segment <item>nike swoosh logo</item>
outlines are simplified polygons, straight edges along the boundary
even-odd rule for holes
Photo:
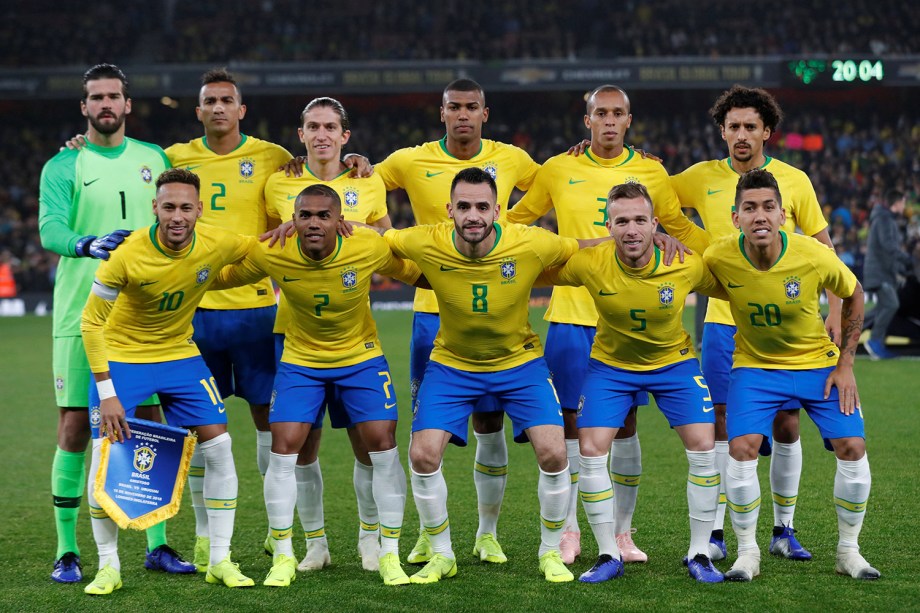
[[[384,408],[387,409],[391,409],[395,407],[396,405],[396,403],[385,403]]]
[[[225,413],[226,409],[225,407],[220,407],[218,410],[221,414]]]
[[[97,178],[88,182],[87,181],[83,181],[83,185],[86,186],[88,186],[100,180],[100,178]]]
[[[585,180],[575,180],[571,178],[569,180],[569,185],[573,185],[576,184],[587,181]]]
[[[429,171],[426,171],[426,178],[431,178],[437,176],[441,174],[444,174],[445,171],[444,171],[433,173]]]
[[[703,408],[703,412],[706,413],[710,412],[714,410],[714,407],[710,407],[708,408]]]
[[[297,198],[297,195],[293,195],[289,194],[287,196],[287,200],[292,200]]]
[[[710,196],[720,192],[724,191],[723,189],[715,190],[707,189],[707,195]]]
[[[601,296],[610,296],[617,295],[617,292],[607,292],[604,290],[599,290],[598,295]]]
[[[624,481],[625,484],[628,484],[637,482],[640,480],[637,478],[625,478]]]
[[[301,279],[299,278],[290,278],[285,275],[283,277],[283,282],[289,282],[298,281]]]
[[[200,167],[201,167],[201,165],[197,165],[195,166],[186,166],[186,170],[191,171]]]
[[[140,283],[140,287],[143,287],[157,283],[159,282],[157,281],[150,281],[146,282],[142,282]]]
[[[729,282],[728,284],[728,288],[734,289],[737,288],[741,288],[745,286],[741,285],[736,285]]]
[[[714,479],[707,479],[703,482],[708,485],[714,483],[718,480]]]
[[[447,267],[443,265],[441,265],[440,268],[441,271],[445,272],[450,271],[454,271],[458,269],[455,267]]]

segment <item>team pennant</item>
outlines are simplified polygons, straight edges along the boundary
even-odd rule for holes
[[[96,499],[111,519],[123,529],[143,530],[175,515],[178,511],[196,441],[196,437],[187,430],[145,420],[127,418],[133,436],[122,443],[112,443],[106,438],[102,443],[100,465],[96,478],[94,492]]]

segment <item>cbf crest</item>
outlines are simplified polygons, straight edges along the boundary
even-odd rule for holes
[[[801,279],[796,276],[791,276],[786,278],[783,282],[785,295],[790,300],[786,303],[793,302],[797,302],[801,292]]]
[[[661,308],[670,308],[673,304],[675,296],[675,284],[668,282],[658,285],[658,293],[659,301],[662,306]]]
[[[156,456],[156,452],[150,445],[143,445],[137,447],[134,452],[133,461],[133,466],[136,471],[143,473],[150,471],[153,467]]]
[[[492,179],[497,181],[497,167],[492,161],[484,166],[482,170],[483,170],[492,177]]]
[[[513,283],[516,276],[516,260],[513,258],[504,258],[500,264],[500,272],[503,279],[502,284]]]
[[[358,278],[358,272],[356,267],[348,267],[343,269],[341,273],[342,285],[347,290],[353,289],[357,286]]]
[[[355,209],[358,205],[359,201],[358,192],[355,188],[351,187],[347,187],[344,192],[344,201],[346,208],[351,209]]]
[[[251,158],[242,158],[239,163],[239,168],[240,174],[244,179],[248,179],[252,177],[254,173],[255,161]]]
[[[140,168],[139,172],[141,178],[145,183],[149,184],[153,181],[153,171],[147,166],[145,165]]]
[[[196,272],[196,282],[199,286],[206,282],[209,278],[211,270],[211,266],[209,264],[205,264],[198,268]]]

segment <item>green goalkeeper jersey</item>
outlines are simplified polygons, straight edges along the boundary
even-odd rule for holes
[[[46,163],[41,174],[39,227],[42,244],[45,248],[61,255],[55,278],[53,313],[53,337],[80,336],[80,320],[99,261],[88,257],[75,257],[75,245],[80,238],[87,235],[102,235],[117,229],[136,229],[153,223],[152,201],[155,197],[155,180],[170,164],[162,149],[155,145],[126,137],[121,145],[109,148],[88,144],[79,150],[64,149]]]

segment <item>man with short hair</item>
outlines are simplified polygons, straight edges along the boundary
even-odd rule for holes
[[[701,254],[708,244],[708,236],[684,216],[661,162],[645,158],[624,142],[632,120],[631,105],[625,90],[613,85],[601,85],[588,94],[583,121],[591,136],[590,147],[580,156],[561,154],[549,159],[538,171],[533,187],[508,213],[509,222],[529,224],[555,208],[560,236],[587,238],[607,236],[607,194],[613,185],[632,181],[646,186],[656,204],[657,213],[667,231]],[[562,559],[570,565],[581,551],[577,512],[579,468],[579,433],[576,424],[576,410],[587,371],[598,318],[594,302],[586,289],[579,287],[555,287],[545,317],[550,322],[546,340],[546,360],[560,396],[566,429],[566,444],[572,483],[569,513],[561,542]],[[641,474],[641,452],[635,426],[636,416],[635,406],[647,404],[647,394],[640,393],[611,447],[611,471],[615,479],[616,537],[624,562],[646,562],[648,556],[633,543],[631,525]]]
[[[328,398],[334,395],[340,400],[330,406],[330,412],[343,411],[341,418],[354,429],[373,466],[372,496],[379,515],[381,544],[378,568],[386,586],[410,583],[400,564],[398,550],[406,492],[406,477],[398,456],[395,434],[398,413],[388,365],[381,348],[369,303],[370,280],[375,273],[393,276],[412,284],[421,274],[416,264],[395,258],[384,240],[374,232],[360,227],[345,240],[337,234],[337,225],[342,218],[342,202],[337,192],[328,185],[316,183],[305,187],[295,199],[293,218],[297,240],[288,240],[283,250],[260,244],[243,262],[220,273],[219,288],[247,284],[269,274],[284,291],[291,316],[285,330],[284,350],[274,386],[270,417],[274,445],[263,488],[273,541],[274,562],[264,585],[286,587],[295,579],[295,566],[291,538],[294,505],[299,496],[295,474],[297,457]]]
[[[386,229],[392,226],[387,210],[386,189],[378,173],[365,178],[350,176],[348,167],[341,161],[342,149],[351,136],[349,115],[339,101],[327,96],[310,100],[301,114],[298,135],[307,152],[300,177],[277,172],[268,179],[263,192],[269,216],[283,222],[292,219],[298,196],[306,186],[326,185],[335,190],[344,206],[338,206],[344,219]],[[323,481],[318,454],[326,408],[325,404],[319,411],[299,454],[295,468],[297,488],[297,508],[307,547],[306,555],[298,566],[298,570],[305,571],[323,568],[331,563],[324,522],[323,495]],[[334,421],[333,428],[345,426],[355,454],[353,481],[358,505],[359,527],[358,549],[364,570],[377,571],[380,554],[380,520],[373,493],[373,464],[366,448],[353,424]],[[290,309],[283,290],[275,324],[276,360],[280,361],[287,327],[291,324]],[[330,417],[345,415],[343,410],[330,411]],[[334,403],[338,402],[331,394],[328,400]]]
[[[893,189],[886,192],[883,199],[874,206],[870,214],[866,256],[863,269],[864,284],[867,290],[875,292],[877,297],[870,337],[864,345],[872,359],[890,359],[896,357],[895,353],[887,349],[885,344],[888,328],[900,305],[898,294],[898,276],[906,274],[912,264],[912,260],[902,247],[903,240],[895,217],[903,214],[906,204],[906,195],[899,190]]]
[[[235,77],[225,69],[212,69],[203,74],[196,115],[204,129],[204,136],[168,147],[166,153],[173,165],[192,171],[201,178],[204,223],[248,236],[259,236],[269,227],[263,188],[278,167],[291,159],[290,153],[280,146],[242,133],[239,125],[247,112]],[[236,395],[247,400],[256,429],[257,466],[263,477],[267,469],[271,444],[268,420],[268,407],[275,373],[273,327],[277,308],[275,295],[270,280],[264,279],[257,284],[206,294],[194,317],[195,340],[224,397]],[[208,560],[208,516],[203,503],[203,458],[196,450],[190,472],[189,487],[196,516],[195,562],[200,572],[206,571]]]
[[[398,150],[374,167],[388,189],[404,188],[407,192],[417,224],[438,224],[447,220],[442,203],[449,200],[452,181],[458,171],[474,165],[490,174],[497,186],[497,201],[504,209],[514,188],[525,190],[530,189],[539,166],[526,152],[515,146],[482,138],[483,125],[490,119],[483,88],[472,79],[462,78],[448,83],[443,92],[439,116],[447,131],[440,140]],[[473,474],[478,500],[479,521],[473,553],[485,562],[504,563],[507,559],[498,541],[497,526],[507,478],[507,448],[503,426],[504,416],[501,406],[488,396],[479,399],[472,418],[474,433],[477,440]],[[432,291],[416,290],[410,353],[410,374],[413,405],[424,377],[440,322],[438,303]],[[420,528],[420,537],[406,561],[413,563],[427,562],[431,558],[432,550],[425,530]]]
[[[197,222],[202,213],[198,176],[178,167],[164,172],[156,179],[156,196],[152,204],[157,223],[134,233],[97,271],[83,314],[81,326],[86,352],[96,383],[90,394],[94,435],[91,479],[95,479],[101,457],[102,435],[119,444],[131,436],[125,417],[133,414],[138,402],[159,392],[168,424],[195,430],[205,462],[204,496],[209,518],[209,563],[206,577],[207,583],[221,583],[229,587],[246,587],[254,584],[230,558],[230,542],[233,530],[238,485],[224,405],[215,382],[191,337],[193,312],[222,266],[241,260],[257,241],[252,237],[245,237]],[[99,553],[99,572],[84,592],[93,595],[106,595],[122,587],[117,547],[118,527],[98,504],[91,487],[89,497],[94,535]]]
[[[540,572],[551,582],[571,581],[573,577],[559,557],[559,540],[569,501],[569,481],[560,407],[542,352],[541,342],[528,323],[529,294],[536,277],[546,268],[564,263],[578,248],[577,240],[558,236],[543,229],[513,224],[500,224],[496,182],[486,170],[474,167],[461,170],[453,179],[447,211],[452,223],[387,231],[384,235],[396,255],[416,261],[434,290],[441,313],[440,324],[429,363],[414,406],[413,434],[410,445],[411,475],[415,503],[432,548],[432,556],[425,567],[410,578],[413,583],[432,583],[457,574],[456,557],[452,549],[447,508],[447,487],[440,466],[448,442],[465,446],[469,418],[477,401],[488,394],[494,396],[512,420],[516,442],[531,441],[539,467],[538,495],[541,521]]]
[[[581,582],[596,583],[619,577],[624,573],[616,538],[612,484],[607,468],[608,453],[618,429],[622,426],[637,393],[651,393],[684,444],[690,468],[686,488],[690,519],[690,546],[687,556],[690,575],[698,581],[708,583],[722,582],[723,577],[708,558],[708,541],[718,505],[719,475],[715,467],[713,406],[690,337],[681,325],[685,299],[692,290],[722,297],[726,295],[697,254],[686,256],[685,260],[664,267],[660,250],[651,242],[659,225],[648,189],[640,183],[622,183],[609,190],[605,227],[614,240],[576,253],[563,267],[548,271],[545,277],[557,285],[583,286],[596,307],[599,317],[578,405],[578,430],[580,449],[580,493],[589,522],[597,540],[599,552],[597,563],[580,577]]]
[[[881,574],[860,555],[858,543],[872,480],[866,453],[864,424],[853,367],[864,316],[864,292],[852,272],[839,260],[834,251],[813,238],[783,231],[786,220],[779,184],[769,171],[757,168],[744,173],[737,182],[732,220],[742,235],[724,237],[709,247],[703,259],[727,292],[737,331],[727,400],[728,410],[729,461],[725,474],[727,502],[738,543],[738,557],[724,578],[736,581],[750,581],[760,573],[760,551],[755,536],[761,498],[757,470],[758,451],[764,438],[769,436],[775,415],[790,400],[803,406],[837,456],[837,467],[833,490],[838,521],[837,572],[859,579],[877,579]],[[842,338],[839,349],[829,338],[820,319],[819,292],[824,289],[842,297]]]
[[[155,195],[154,178],[171,165],[160,147],[125,136],[125,118],[132,111],[125,74],[113,64],[99,64],[86,71],[83,77],[83,98],[80,103],[81,112],[87,119],[86,146],[80,150],[64,149],[47,163],[41,172],[39,226],[43,247],[60,255],[54,287],[53,332],[53,364],[56,399],[59,410],[58,443],[52,470],[52,490],[58,545],[52,580],[65,583],[82,581],[80,552],[76,539],[76,524],[85,482],[85,451],[90,438],[90,425],[87,408],[91,375],[79,330],[79,314],[86,302],[98,264],[134,229],[149,224],[149,203]],[[182,573],[194,572],[194,568],[166,544],[165,522],[147,529],[147,568]],[[160,421],[154,397],[137,410],[142,417]]]
[[[764,168],[774,175],[782,192],[785,214],[785,233],[792,234],[797,227],[804,233],[833,248],[824,217],[813,186],[806,173],[765,153],[764,146],[777,129],[783,117],[782,111],[774,97],[764,90],[737,85],[722,93],[709,112],[728,148],[727,159],[700,162],[672,177],[672,183],[683,207],[696,209],[713,240],[727,236],[738,237],[737,229],[731,223],[735,190],[739,175],[754,168]],[[773,494],[774,528],[769,550],[772,554],[794,560],[810,560],[811,554],[798,541],[793,524],[802,465],[802,452],[799,437],[799,406],[793,403],[777,413],[772,435],[770,481]],[[723,475],[723,495],[711,540],[710,557],[716,561],[726,556],[723,527],[725,509],[724,492],[724,474],[728,457],[728,439],[725,427],[726,403],[737,322],[733,320],[727,302],[718,299],[709,301],[705,320],[702,350],[702,368],[712,393],[716,416],[716,455],[718,468]],[[824,325],[836,344],[840,342],[840,300],[829,293],[829,313]]]

